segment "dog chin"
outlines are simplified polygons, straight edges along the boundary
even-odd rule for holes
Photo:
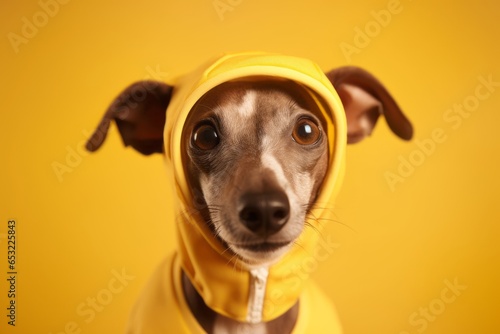
[[[264,242],[259,244],[240,246],[230,246],[233,252],[244,262],[251,268],[254,267],[269,266],[277,262],[288,252],[291,247],[292,243],[276,243],[272,244]]]

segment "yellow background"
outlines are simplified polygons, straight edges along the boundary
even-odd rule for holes
[[[8,39],[9,33],[22,35],[23,17],[32,22],[43,9],[37,0],[2,2],[0,12],[1,31],[0,168],[0,333],[69,333],[73,321],[82,333],[122,333],[128,313],[140,290],[159,261],[174,248],[171,202],[161,156],[144,158],[131,149],[124,150],[114,125],[103,148],[95,155],[85,155],[81,147],[114,96],[130,83],[150,76],[151,69],[159,69],[160,79],[168,81],[223,51],[262,50],[305,57],[315,61],[325,70],[349,64],[365,67],[386,83],[417,129],[413,142],[403,142],[392,135],[382,119],[371,138],[348,149],[348,167],[344,185],[336,206],[338,222],[330,224],[323,234],[338,244],[334,253],[312,274],[336,304],[346,333],[500,333],[500,264],[499,161],[500,87],[496,87],[455,130],[444,118],[448,109],[472,99],[481,77],[500,82],[500,6],[494,0],[460,1],[400,0],[399,12],[378,28],[372,12],[389,9],[390,1],[309,1],[221,0],[232,8],[219,16],[212,0],[168,1],[149,0],[140,2],[72,0],[60,7],[16,53]],[[18,226],[18,303],[16,328],[7,327],[6,235],[8,219],[16,219]],[[431,139],[434,129],[441,129],[446,136],[410,175],[391,189],[385,177],[387,171],[396,173],[401,160],[419,155],[416,141]],[[100,310],[91,321],[77,310],[91,298],[109,296],[114,270],[135,277]],[[446,282],[456,281],[466,289],[442,310],[438,308]],[[356,32],[374,28],[358,52],[346,57],[340,46],[361,44]],[[431,306],[440,314],[416,325],[410,321],[411,315]],[[53,163],[68,167],[59,181]]]

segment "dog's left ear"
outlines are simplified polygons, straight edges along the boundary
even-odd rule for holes
[[[106,137],[111,121],[115,121],[125,146],[131,146],[139,152],[145,155],[163,152],[163,134],[166,118],[166,110],[171,98],[173,87],[161,82],[153,81],[139,81],[127,87],[113,102],[108,108],[100,123],[93,134],[89,139],[86,145],[86,149],[92,152],[96,151],[103,143]]]
[[[341,98],[346,114],[348,129],[348,138],[347,142],[350,144],[358,142],[370,135],[380,115],[383,114],[391,130],[402,139],[407,140],[411,139],[413,134],[413,129],[411,124],[402,112],[396,102],[381,82],[368,72],[360,68],[349,66],[332,70],[326,74]]]

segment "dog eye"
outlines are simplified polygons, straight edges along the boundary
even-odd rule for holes
[[[194,132],[192,139],[194,145],[198,148],[202,150],[210,150],[215,148],[219,143],[219,136],[214,126],[210,124],[203,124],[197,128]]]
[[[292,134],[293,139],[300,145],[310,145],[315,143],[320,139],[321,131],[318,126],[313,120],[306,118],[299,119],[294,128]]]

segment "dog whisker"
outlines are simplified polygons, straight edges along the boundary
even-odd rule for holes
[[[244,269],[241,264],[240,265],[238,261],[235,260],[241,259],[241,257],[237,255],[239,254],[233,253],[233,256],[229,259],[227,263],[229,264],[231,261],[233,264],[233,270],[237,271],[238,272],[242,272]]]
[[[323,202],[309,202],[305,204],[304,203],[303,207],[313,208],[318,209],[329,210],[333,212],[333,210],[332,203],[327,202],[321,203]]]
[[[296,240],[293,242],[294,245],[302,249],[302,251],[307,252],[307,249]]]
[[[335,219],[323,218],[318,218],[317,220],[319,221],[332,222],[339,225],[343,226],[347,228],[353,232],[356,233],[358,233],[358,231],[352,227],[347,224],[343,223],[340,221]]]
[[[194,220],[193,221],[193,216],[198,212],[195,210],[189,210],[189,209],[181,212],[177,215],[175,221],[179,222],[183,222],[192,225]],[[181,217],[185,217],[188,219],[178,219]]]
[[[343,226],[347,228],[356,233],[358,232],[353,228],[347,224],[344,223],[337,219],[321,217],[316,217],[316,216],[313,212],[314,209],[323,210],[331,210],[332,213],[333,211],[334,210],[328,207],[323,207],[316,205],[311,205],[315,208],[308,210],[308,211],[306,215],[306,219],[310,219],[320,224],[327,222],[332,222]]]
[[[233,270],[237,271],[241,271],[242,269],[237,266],[237,261],[235,261],[235,257],[237,260],[238,256],[237,254],[233,252],[231,257],[229,257],[226,263],[226,264],[233,263]],[[228,245],[221,254],[225,254],[229,252],[232,252],[232,250]]]
[[[230,252],[231,250],[229,246],[228,246],[223,250],[224,251],[220,254],[223,255],[227,252]]]
[[[322,223],[318,217],[312,212],[308,212],[306,215],[305,219],[305,223],[309,223],[309,221],[313,221],[321,227],[323,227],[322,224]]]
[[[308,228],[308,227],[312,229],[314,231],[321,236],[322,234],[322,233],[318,228],[307,221],[305,221],[304,224],[304,228]]]

